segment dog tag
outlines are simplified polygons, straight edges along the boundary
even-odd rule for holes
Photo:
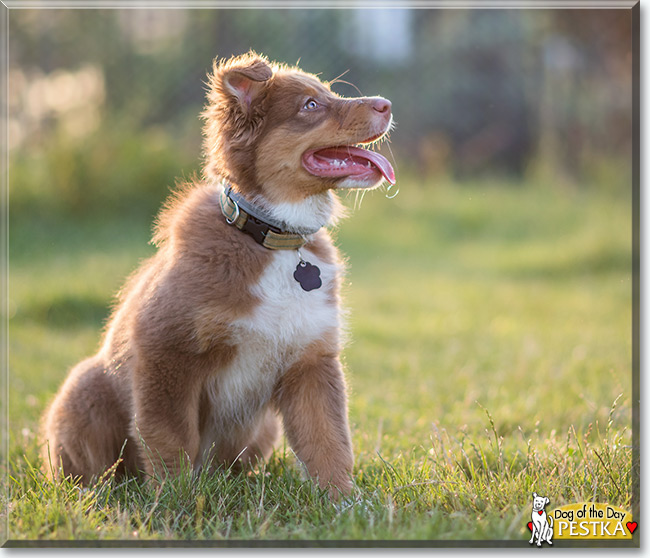
[[[316,266],[309,263],[301,259],[295,270],[293,275],[295,280],[299,283],[303,290],[308,291],[320,288],[322,285],[322,281],[320,277],[320,269]]]

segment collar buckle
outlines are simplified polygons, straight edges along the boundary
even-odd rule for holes
[[[268,234],[269,230],[273,230],[273,227],[254,217],[249,214],[244,224],[240,230],[252,236],[255,241],[260,244],[263,244]],[[278,229],[273,232],[282,233]]]

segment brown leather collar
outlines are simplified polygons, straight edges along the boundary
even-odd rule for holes
[[[259,244],[268,249],[277,250],[296,250],[302,247],[307,241],[304,235],[286,231],[273,223],[269,223],[269,218],[236,193],[227,184],[222,191],[220,197],[220,206],[227,223],[234,226],[243,232],[249,235]],[[306,234],[313,234],[314,231]]]

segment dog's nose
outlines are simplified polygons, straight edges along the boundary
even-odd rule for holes
[[[391,109],[392,105],[390,101],[381,97],[372,97],[371,100],[371,105],[374,110],[381,114],[389,114]]]

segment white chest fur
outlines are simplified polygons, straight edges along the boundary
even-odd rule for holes
[[[307,345],[318,338],[327,330],[338,326],[339,315],[338,310],[328,298],[329,287],[335,279],[336,267],[321,261],[312,253],[304,249],[301,252],[304,259],[320,269],[322,284],[321,288],[305,292],[293,275],[300,260],[296,251],[278,251],[274,253],[272,262],[268,265],[257,284],[253,286],[252,292],[260,302],[251,315],[239,321],[235,324],[248,335],[252,335],[272,344],[280,350],[298,349]]]
[[[324,263],[308,250],[301,249],[302,258],[321,269],[322,288],[306,292],[292,276],[300,260],[296,251],[276,251],[257,283],[251,287],[251,291],[259,301],[251,314],[233,323],[234,340],[237,346],[237,356],[228,369],[219,371],[206,387],[212,405],[217,431],[233,427],[245,428],[252,423],[271,398],[274,386],[279,378],[300,356],[309,345],[327,332],[340,326],[339,308],[330,300],[329,288],[336,277],[337,270],[335,265]],[[203,447],[210,444],[210,440],[202,440]]]

